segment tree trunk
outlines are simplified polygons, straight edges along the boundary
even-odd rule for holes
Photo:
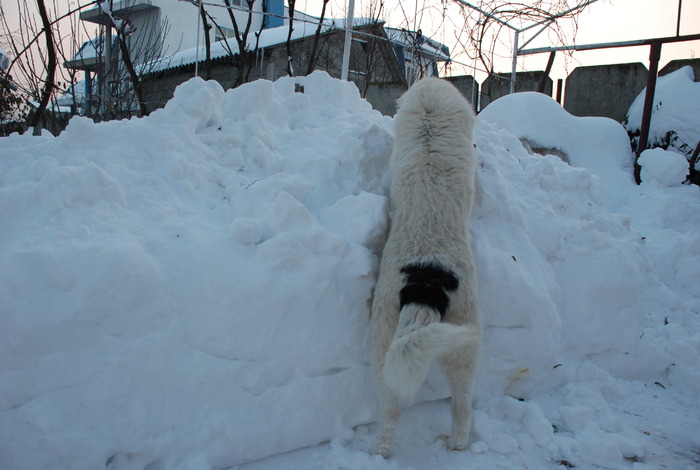
[[[287,71],[289,76],[293,76],[294,72],[292,63],[291,42],[291,38],[293,30],[293,24],[295,4],[296,0],[288,0],[289,20],[289,27],[287,39],[286,43],[287,61]]]
[[[315,68],[318,57],[318,53],[317,51],[326,10],[327,5],[329,2],[329,0],[323,0],[323,4],[318,26],[315,33],[314,40],[310,57],[307,71],[307,75],[311,74]]]
[[[205,49],[206,53],[205,60],[205,76],[206,80],[210,80],[212,76],[211,53],[211,48],[209,31],[213,28],[208,22],[206,16],[207,16],[206,12],[203,7],[200,7],[200,11],[201,19],[203,27],[205,40]]]
[[[51,27],[51,23],[49,19],[44,0],[37,0],[37,4],[40,16],[42,20],[43,28],[47,49],[47,71],[39,106],[29,123],[29,127],[34,127],[35,134],[37,134],[37,127],[44,115],[46,110],[52,93],[55,87],[56,55],[53,34]]]
[[[133,65],[128,48],[124,31],[124,27],[128,23],[124,22],[122,29],[118,30],[117,34],[123,61],[127,70],[139,103],[140,112],[141,116],[146,116],[149,114],[144,97],[140,79],[137,74]]]

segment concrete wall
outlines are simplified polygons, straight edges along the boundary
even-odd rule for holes
[[[394,116],[397,110],[397,105],[396,101],[407,89],[407,85],[402,83],[372,83],[367,88],[365,98],[371,103],[374,109],[380,111],[383,115]],[[444,77],[456,87],[469,102],[473,104],[475,112],[477,108],[474,102],[478,100],[479,84],[472,75],[467,76],[460,76]]]
[[[645,87],[648,73],[646,67],[641,63],[630,63],[610,65],[577,67],[566,80],[564,103],[564,108],[570,113],[577,116],[602,116],[614,119],[619,122],[623,121],[632,102]]]
[[[490,75],[483,83],[481,87],[479,110],[484,109],[491,102],[510,93],[510,74],[503,73]],[[545,84],[543,92],[552,97],[553,83],[550,77],[545,77],[544,71],[536,71],[532,72],[518,72],[516,76],[515,92],[534,91],[539,91],[541,84],[544,78]]]
[[[387,116],[395,116],[397,109],[397,104],[396,100],[407,90],[407,85],[403,84],[370,84],[367,88],[365,98],[372,106],[376,110]]]
[[[675,60],[670,62],[659,71],[659,76],[664,76],[685,66],[690,66],[693,68],[695,80],[696,82],[700,82],[700,58],[693,59],[685,59]]]
[[[468,75],[466,76],[460,76],[446,77],[447,80],[451,82],[472,105],[475,111],[478,111],[479,88],[479,84],[472,75]]]

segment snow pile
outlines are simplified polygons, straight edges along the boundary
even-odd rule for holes
[[[446,385],[435,368],[399,427],[393,461],[367,455],[376,415],[368,336],[369,299],[387,226],[388,157],[392,147],[392,120],[372,110],[353,86],[317,72],[309,77],[256,82],[225,92],[215,83],[194,79],[180,86],[170,104],[146,118],[96,124],[76,117],[59,137],[10,136],[0,142],[0,468],[221,469],[332,439],[330,444],[240,466],[249,469],[306,468],[544,468],[570,464],[583,468],[654,468],[665,449],[656,445],[660,432],[671,433],[669,421],[658,417],[662,408],[682,436],[672,454],[693,446],[694,394],[700,393],[698,302],[697,218],[700,195],[693,187],[631,184],[630,152],[622,127],[604,119],[574,118],[536,96],[524,94],[492,103],[477,127],[477,197],[472,222],[485,343],[477,380],[473,441],[468,453],[447,452],[435,436],[449,429],[449,406]],[[559,149],[571,161],[528,153],[521,138],[532,147]],[[546,125],[506,131],[499,125],[521,125],[534,115]],[[660,406],[646,383],[664,384]],[[611,212],[611,193],[621,213]]]
[[[645,150],[639,155],[638,163],[641,167],[641,172],[640,177],[643,182],[648,183],[654,181],[664,186],[676,186],[682,184],[687,178],[689,170],[688,167],[688,160],[682,155],[673,151],[668,151],[658,147]]]
[[[633,161],[630,157],[630,148],[629,139],[624,129],[615,120],[598,117],[577,117],[562,111],[561,106],[551,98],[541,93],[527,92],[507,96],[492,103],[480,113],[480,119],[497,124],[520,138],[534,153],[558,155],[575,167],[587,169],[602,181],[607,188],[623,185],[620,191],[629,191],[634,183],[632,172]]]
[[[700,116],[697,111],[700,107],[700,82],[695,82],[693,68],[688,65],[667,75],[658,78],[655,91],[648,142],[649,147],[660,147],[681,153],[689,158],[700,140]],[[635,99],[629,109],[625,126],[629,133],[637,140],[640,132],[646,88]]]
[[[94,124],[86,118],[75,118],[59,138],[13,136],[2,141],[1,244],[0,254],[1,370],[0,468],[99,468],[129,459],[131,467],[160,461],[167,468],[191,455],[203,453],[216,468],[323,440],[341,423],[370,419],[372,401],[368,383],[367,306],[374,280],[375,256],[387,220],[385,190],[388,181],[382,171],[391,148],[391,123],[359,98],[356,87],[319,74],[302,80],[307,93],[294,93],[294,81],[260,82],[226,93],[216,83],[193,80],[180,87],[170,105],[146,119]],[[339,214],[354,215],[351,226]]]

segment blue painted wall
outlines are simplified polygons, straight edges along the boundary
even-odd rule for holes
[[[271,28],[279,27],[284,25],[284,0],[264,0],[263,6],[263,10],[271,15],[266,15],[264,19],[264,29]]]

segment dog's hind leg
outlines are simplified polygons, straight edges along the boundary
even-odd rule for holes
[[[397,423],[400,417],[400,409],[398,396],[394,393],[390,391],[382,384],[380,387],[380,413],[379,428],[377,438],[371,451],[372,454],[380,455],[387,459],[390,455],[390,451],[393,441]]]
[[[452,422],[450,435],[445,442],[448,449],[455,450],[462,450],[467,449],[471,425],[471,392],[473,377],[476,365],[476,352],[469,347],[465,347],[454,351],[440,358],[440,362],[446,376],[451,389],[451,408]]]

